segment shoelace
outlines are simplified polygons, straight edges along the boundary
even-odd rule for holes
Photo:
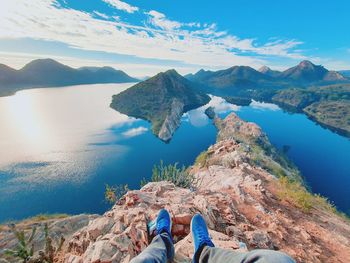
[[[198,232],[197,231],[199,243],[201,244],[205,243],[206,244],[210,244],[212,243],[207,233],[201,229],[197,230]]]
[[[167,220],[164,219],[160,220],[157,224],[157,230],[161,230],[159,231],[163,230],[167,230],[166,227],[166,221]]]

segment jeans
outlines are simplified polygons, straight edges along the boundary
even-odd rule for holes
[[[198,260],[194,261],[196,263],[211,263],[215,262],[222,263],[289,263],[296,263],[293,259],[284,253],[276,251],[259,249],[244,253],[212,247],[204,247],[200,255]],[[165,263],[172,260],[174,256],[174,248],[172,240],[167,233],[162,233],[161,235],[157,235],[149,246],[136,257],[131,260],[131,263]]]
[[[169,259],[169,261],[173,259],[174,255],[174,247],[172,239],[168,234],[164,232],[162,234],[155,236],[150,245],[136,257],[131,260],[130,263],[166,263]]]

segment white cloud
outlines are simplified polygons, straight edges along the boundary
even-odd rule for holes
[[[166,18],[166,16],[162,13],[158,12],[154,10],[149,11],[151,12],[145,13],[148,14],[150,16],[150,20],[153,25],[162,29],[167,30],[172,30],[180,28],[182,25],[182,24],[176,21],[172,21]]]
[[[124,136],[127,137],[134,137],[142,134],[148,131],[148,128],[144,127],[141,126],[141,127],[134,128],[130,129],[123,133]]]
[[[93,13],[100,17],[105,19],[109,19],[110,17],[105,14],[101,13],[97,11],[93,11]]]
[[[106,3],[107,3],[117,9],[125,11],[129,13],[135,13],[133,12],[138,11],[138,7],[132,6],[129,4],[125,2],[118,0],[101,0]]]
[[[168,19],[165,15],[154,10],[149,12],[146,17],[148,19],[143,26],[128,24],[118,17],[119,21],[100,19],[96,16],[96,12],[92,14],[61,6],[54,0],[33,0],[29,2],[25,0],[2,0],[2,7],[0,11],[0,38],[30,38],[42,40],[57,41],[65,43],[74,48],[88,50],[108,52],[135,56],[150,59],[161,59],[178,61],[192,66],[216,69],[239,64],[258,67],[267,62],[261,57],[270,56],[279,56],[298,59],[303,56],[291,50],[302,42],[296,41],[275,41],[260,46],[256,44],[254,39],[241,39],[226,32],[217,30],[217,24],[182,23]],[[102,0],[120,9],[130,12],[136,11],[138,7],[133,7],[123,2],[114,0]],[[251,55],[239,55],[245,52],[252,52],[261,56]]]

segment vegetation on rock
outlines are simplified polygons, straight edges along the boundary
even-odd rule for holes
[[[18,242],[17,248],[13,250],[9,249],[5,250],[5,256],[14,259],[18,259],[25,263],[54,263],[56,258],[60,252],[65,241],[64,237],[62,236],[57,240],[54,246],[53,241],[49,234],[48,223],[44,223],[43,232],[45,240],[45,250],[35,251],[35,245],[33,241],[36,234],[37,227],[32,227],[32,230],[30,236],[26,238],[25,232],[17,230],[15,225],[11,223],[10,228],[12,232],[16,237]],[[4,262],[9,262],[6,258]]]
[[[204,151],[200,153],[197,157],[195,161],[195,165],[200,165],[198,166],[202,167],[206,166],[208,157],[208,152],[206,151]]]
[[[123,185],[109,186],[111,185],[106,184],[105,193],[105,199],[108,203],[112,204],[116,203],[119,199],[129,191],[128,185],[127,184]]]
[[[190,173],[187,167],[183,166],[179,168],[178,167],[178,163],[165,165],[163,164],[165,163],[161,160],[159,165],[154,165],[152,172],[151,180],[149,181],[154,182],[158,182],[165,181],[170,182],[179,187],[186,188],[190,188],[194,186],[195,180],[194,176]],[[141,182],[141,186],[143,186],[147,184],[149,182],[145,179],[144,178]]]
[[[279,178],[278,185],[278,196],[282,201],[286,201],[291,203],[305,212],[309,212],[313,208],[320,208],[329,211],[333,212],[337,212],[335,207],[328,199],[317,194],[313,194],[305,188],[305,187],[301,182],[297,181],[291,179],[285,176]]]

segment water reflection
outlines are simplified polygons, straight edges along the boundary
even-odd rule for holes
[[[191,123],[191,125],[198,127],[206,126],[209,122],[209,120],[205,113],[205,110],[209,107],[213,107],[215,112],[220,115],[223,114],[227,114],[230,112],[234,111],[238,111],[240,108],[240,106],[234,105],[227,102],[223,98],[211,95],[209,95],[211,99],[209,103],[201,107],[184,114],[183,119],[183,121],[187,121]]]
[[[132,128],[122,133],[125,137],[133,137],[143,134],[149,130],[148,128],[141,126],[140,127],[134,128]]]
[[[251,104],[249,106],[254,109],[260,110],[277,111],[281,109],[277,106],[277,105],[269,103],[260,102],[252,100]]]

